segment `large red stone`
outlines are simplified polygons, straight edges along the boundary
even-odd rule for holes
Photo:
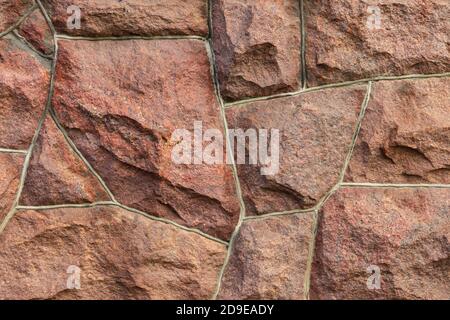
[[[207,10],[207,0],[201,0],[125,0],[121,1],[99,0],[42,0],[43,4],[47,9],[58,32],[74,35],[93,36],[116,36],[133,35],[150,36],[173,35],[195,35],[204,36],[208,33]],[[70,29],[67,22],[73,16],[74,12],[67,13],[69,6],[75,6],[80,9],[81,17],[80,29]]]
[[[226,246],[194,233],[185,231],[165,223],[157,222],[136,214],[114,207],[98,207],[94,208],[65,209],[42,211],[18,211],[0,236],[0,298],[5,299],[140,299],[209,299],[213,294],[226,253]],[[80,276],[79,289],[76,289],[77,274]]]
[[[346,176],[346,181],[355,182],[396,183],[437,183],[450,184],[450,78],[435,79],[407,80],[374,83],[372,95]]]
[[[22,167],[25,155],[7,153],[0,153],[0,224],[11,209],[14,203],[18,189],[21,175]]]
[[[44,110],[47,101],[50,72],[50,68],[49,63],[27,48],[17,40],[8,36],[4,38],[0,39],[0,106],[1,110],[0,117],[0,148],[21,149],[27,149],[29,146],[37,128],[39,120]]]
[[[34,148],[28,169],[22,196],[20,203],[23,205],[49,205],[92,202],[104,200],[111,200],[97,179],[89,170],[86,165],[74,152],[66,141],[63,135],[58,129],[52,119],[49,116],[45,121],[39,137]]]
[[[300,19],[299,0],[218,0],[212,2],[213,42],[218,74],[222,96],[227,100],[238,100],[250,97],[264,96],[284,92],[295,91],[299,88],[300,72]]]
[[[337,182],[344,164],[345,159],[350,147],[358,116],[366,91],[366,85],[346,88],[330,89],[317,92],[312,92],[291,97],[254,102],[232,108],[227,111],[228,128],[248,130],[275,129],[279,130],[279,170],[273,174],[263,175],[261,171],[262,164],[251,165],[248,160],[243,164],[238,164],[238,173],[240,180],[247,212],[250,215],[298,209],[312,208]],[[258,155],[261,160],[261,155],[258,151]]]
[[[259,220],[249,220],[242,225],[232,248],[232,254],[224,275],[219,296],[220,299],[250,299],[254,300],[287,299],[306,299],[305,284],[305,278],[310,251],[310,244],[313,238],[313,213],[306,213],[289,216],[268,218]]]
[[[413,189],[385,188],[359,188],[340,189],[322,208],[311,281],[311,298],[316,299],[443,299],[448,300],[450,296],[450,284],[448,280],[450,268],[450,189],[426,188]],[[374,279],[377,266],[380,272],[380,286],[378,290]]]
[[[443,73],[450,71],[449,39],[448,34],[450,27],[450,2],[446,0],[373,1],[347,0],[305,0],[306,34],[306,61],[309,86],[383,76],[392,75]],[[369,28],[367,22],[371,22],[378,9],[380,13],[380,29]]]
[[[178,142],[170,140],[175,128],[192,130],[195,121],[203,121],[203,129],[215,128],[223,132],[223,126],[210,72],[210,67],[204,42],[195,40],[133,40],[129,41],[60,41],[55,90],[53,104],[60,119],[77,146],[101,176],[119,201],[124,204],[157,216],[168,218],[187,226],[198,228],[212,235],[227,239],[233,231],[239,215],[239,206],[235,190],[231,167],[225,164],[208,165],[202,164],[180,165],[173,162],[171,157],[173,148]]]

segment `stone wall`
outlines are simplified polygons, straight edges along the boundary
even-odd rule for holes
[[[386,0],[148,0],[105,1],[101,0],[0,0],[0,299],[450,299],[450,2],[439,0],[390,1]],[[181,128],[192,132],[200,120],[204,130],[212,129],[224,136],[228,146],[230,129],[279,129],[279,169],[272,174],[262,174],[263,162],[179,163],[173,162],[174,131]]]

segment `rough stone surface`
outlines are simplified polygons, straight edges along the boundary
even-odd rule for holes
[[[0,33],[4,32],[18,22],[21,17],[33,6],[34,2],[33,0],[0,0]]]
[[[396,183],[437,183],[450,184],[450,77],[440,79],[405,80],[389,82],[379,82],[374,84],[373,91],[346,177],[346,181],[357,182]]]
[[[450,22],[450,2],[446,0],[423,0],[401,1],[384,0],[375,2],[354,0],[337,1],[333,0],[305,0],[306,30],[307,39],[306,48],[306,60],[309,86],[353,80],[384,75],[395,75],[450,72],[449,38]],[[381,13],[380,29],[369,28],[367,22],[373,13],[368,11],[373,5],[378,6]]]
[[[305,299],[305,277],[310,246],[313,236],[313,213],[307,213],[290,216],[277,217],[245,222],[242,226],[234,244],[231,257],[224,276],[219,297],[221,299]]]
[[[60,46],[53,103],[62,123],[79,149],[102,177],[118,200],[127,205],[155,215],[168,218],[185,225],[198,228],[212,235],[227,239],[233,231],[239,215],[239,206],[235,190],[231,167],[225,164],[212,165],[204,164],[178,165],[171,160],[172,149],[179,142],[170,140],[175,129],[192,130],[195,121],[202,121],[204,130],[211,128],[222,130],[223,126],[210,72],[209,63],[204,43],[196,40],[161,40],[147,41],[135,40],[131,41],[61,41]]]
[[[112,36],[135,35],[149,36],[164,35],[193,35],[206,36],[208,32],[207,11],[207,0],[191,0],[187,1],[179,0],[127,0],[121,1],[99,0],[42,0],[43,4],[48,10],[57,31],[73,35],[94,36]],[[72,15],[67,13],[67,8],[72,5],[79,7],[81,14],[81,24],[79,29],[68,29],[66,20]]]
[[[82,208],[42,211],[23,211],[17,213],[0,237],[0,296],[5,299],[207,299],[211,297],[215,288],[219,272],[226,254],[225,246],[194,233],[184,231],[168,224],[154,221],[118,208],[110,207]],[[67,289],[67,283],[74,274],[67,271],[71,265],[80,268],[80,289]]]
[[[30,162],[20,203],[23,205],[50,205],[95,202],[110,199],[98,180],[89,170],[86,165],[73,151],[70,146],[66,141],[63,135],[58,129],[52,119],[49,116],[45,121],[39,137],[33,150],[33,154]]]
[[[374,189],[342,189],[325,204],[321,214],[321,219],[315,253],[315,259],[312,271],[311,295],[312,299],[443,299],[448,300],[450,296],[449,272],[450,268],[450,189],[425,188],[421,189]],[[379,290],[369,290],[366,284],[370,275],[366,269],[373,264],[380,268],[381,281]]]
[[[268,0],[218,0],[213,2],[213,43],[222,96],[227,100],[239,100],[244,98],[269,95],[278,93],[298,90],[300,75],[300,26],[299,1],[295,0],[278,1]]]
[[[303,94],[293,97],[255,102],[229,109],[227,113],[227,119],[230,128],[252,129],[278,129],[280,138],[279,159],[279,172],[273,175],[261,175],[261,165],[238,164],[238,172],[243,192],[247,213],[251,215],[313,207],[337,182],[350,146],[355,129],[358,116],[366,91],[366,85],[347,88],[341,88]]]
[[[23,37],[36,49],[42,53],[46,55],[51,55],[54,49],[53,36],[50,28],[41,11],[37,9],[22,23],[18,31],[19,35]]]
[[[16,198],[16,194],[18,190],[22,167],[24,159],[24,155],[5,153],[0,153],[0,222],[3,220],[12,207],[14,202]]]
[[[17,40],[13,40],[8,37],[0,39],[0,106],[1,110],[0,117],[0,148],[21,149],[28,149],[47,101],[49,80],[49,65],[31,53],[22,45]]]

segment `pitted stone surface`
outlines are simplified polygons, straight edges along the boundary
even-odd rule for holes
[[[185,231],[165,223],[158,222],[115,207],[98,207],[94,208],[63,209],[43,211],[19,211],[0,236],[0,296],[4,299],[199,299],[209,299],[214,291],[218,275],[226,254],[225,246],[194,233]],[[77,275],[80,276],[80,289],[75,288]]]
[[[227,100],[239,100],[250,97],[264,96],[284,92],[295,91],[299,88],[300,70],[300,36],[301,38],[299,1],[295,0],[256,0],[219,0],[213,2],[212,10],[213,34],[213,43],[222,96]]]
[[[208,32],[207,11],[207,0],[201,0],[125,0],[121,1],[99,0],[42,0],[43,4],[47,9],[58,32],[74,35],[91,36],[123,36],[127,35],[148,36],[179,35],[191,35],[206,36]],[[72,23],[77,14],[76,8],[79,8],[80,18],[81,18],[79,28],[68,28],[68,20]],[[67,13],[68,8],[72,6],[74,10]]]
[[[86,165],[73,151],[51,118],[47,117],[41,130],[40,135],[35,145],[28,169],[20,204],[33,206],[42,205],[72,204],[93,202],[105,200],[111,200],[95,176],[91,173]]]
[[[219,296],[220,299],[305,299],[304,285],[310,246],[313,236],[313,224],[314,218],[312,213],[306,213],[289,216],[275,217],[259,220],[249,220],[243,224],[235,241],[231,257],[225,272]]]
[[[322,209],[311,279],[311,298],[316,299],[443,299],[448,300],[450,296],[449,275],[450,263],[450,189],[426,188],[413,189],[383,188],[376,189],[364,188],[342,189],[332,196]],[[380,288],[369,290],[368,283],[373,289],[376,284],[374,278],[369,278],[376,270],[374,266],[379,268]],[[371,273],[366,272],[369,267]]]
[[[175,129],[192,130],[195,121],[202,121],[203,129],[213,128],[219,130],[223,128],[218,102],[215,96],[205,44],[201,41],[191,40],[134,40],[130,41],[60,41],[55,90],[53,104],[62,123],[79,149],[101,176],[119,201],[129,206],[157,216],[165,217],[188,226],[198,228],[212,235],[225,239],[229,238],[238,220],[239,206],[235,190],[231,167],[225,164],[210,165],[206,164],[177,165],[172,159],[172,149],[179,142],[170,140]]]
[[[433,183],[450,184],[450,78],[436,79],[404,80],[385,82],[378,82],[374,84],[372,94],[346,176],[346,181],[353,182],[394,183]]]
[[[338,178],[342,170],[346,156],[351,144],[361,106],[366,92],[366,86],[332,89],[316,92],[312,92],[296,96],[264,101],[253,102],[232,108],[227,111],[228,124],[230,128],[255,129],[279,130],[279,170],[273,174],[263,175],[261,171],[261,162],[257,165],[241,164],[237,166],[247,212],[251,215],[299,209],[311,208],[338,182]]]
[[[308,81],[308,86],[316,86],[321,84],[332,83],[382,76],[413,74],[426,74],[450,72],[449,36],[450,22],[450,2],[446,0],[376,1],[344,0],[340,1],[330,0],[306,0],[305,4],[306,40],[306,58]],[[375,22],[379,16],[379,24]],[[379,25],[379,29],[372,26]]]
[[[0,106],[1,110],[0,117],[0,148],[19,149],[24,150],[28,148],[37,128],[39,120],[45,108],[47,100],[50,75],[49,64],[45,61],[33,53],[16,39],[8,37],[0,39]]]

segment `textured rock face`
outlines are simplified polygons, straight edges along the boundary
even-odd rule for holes
[[[56,29],[60,32],[74,35],[95,36],[148,35],[199,35],[204,36],[208,33],[207,12],[207,0],[191,0],[187,1],[179,0],[128,0],[120,1],[98,0],[42,0],[44,6],[48,9]],[[80,9],[81,17],[81,23],[80,28],[69,29],[67,21],[74,13],[68,14],[67,11],[70,6],[76,6]]]
[[[127,205],[155,215],[165,217],[225,239],[229,237],[238,219],[239,211],[231,168],[225,164],[211,165],[178,165],[171,160],[172,148],[178,143],[170,138],[175,129],[192,130],[195,121],[202,121],[204,130],[211,128],[223,129],[218,104],[215,95],[204,43],[196,40],[158,40],[154,41],[105,41],[101,42],[81,41],[60,41],[55,91],[53,103],[59,117],[76,145],[105,181],[118,200]]]
[[[310,245],[313,235],[313,213],[306,213],[293,216],[277,217],[245,222],[241,228],[235,242],[231,257],[224,276],[219,297],[221,299],[305,299],[304,284]]]
[[[53,36],[51,31],[46,20],[41,11],[37,9],[22,23],[19,30],[19,34],[23,37],[35,48],[42,53],[46,55],[51,55],[54,49]]]
[[[104,200],[110,200],[107,194],[97,179],[89,170],[84,162],[74,153],[62,134],[58,129],[52,119],[49,116],[45,121],[39,137],[33,150],[33,154],[30,162],[20,203],[24,205],[49,205],[92,202]]]
[[[426,73],[440,73],[450,71],[449,39],[448,34],[450,27],[450,3],[444,0],[382,1],[376,1],[374,12],[370,7],[374,5],[370,1],[348,0],[341,1],[327,0],[307,0],[305,4],[305,11],[307,28],[306,59],[309,86],[360,79],[383,75],[396,75]],[[380,9],[380,29],[375,29],[368,26],[368,20],[372,26]]]
[[[31,53],[21,44],[18,41],[8,37],[0,39],[0,104],[1,108],[0,119],[0,148],[23,149],[27,149],[31,141],[37,127],[39,119],[43,112],[47,100],[49,80],[49,66],[50,65]]]
[[[16,154],[0,153],[0,221],[2,221],[12,207],[15,200],[17,191],[18,189],[21,172],[24,159],[23,155]]]
[[[87,209],[64,209],[45,211],[23,211],[17,213],[0,237],[0,296],[5,299],[207,299],[212,296],[217,280],[218,274],[226,254],[225,246],[196,234],[113,207],[99,207]],[[80,289],[67,289],[67,283],[76,276],[70,268],[79,267]]]
[[[0,0],[0,33],[5,31],[19,21],[19,20],[28,10],[32,8],[34,1],[32,0]]]
[[[213,2],[213,43],[222,96],[227,100],[238,100],[249,97],[265,96],[278,93],[298,90],[300,75],[300,32],[299,1],[293,0],[282,1],[264,0],[251,1],[245,0],[218,0]]]
[[[311,295],[312,299],[450,299],[449,275],[450,247],[449,241],[450,229],[450,189],[364,189],[342,189],[329,200],[323,207],[315,253],[315,260],[312,271]],[[365,271],[372,265],[380,267],[380,289],[368,290],[367,283],[370,274]]]
[[[346,177],[346,181],[357,182],[422,183],[441,183],[450,184],[450,77],[440,79],[406,80],[390,82],[379,82],[374,85],[373,91]]]
[[[255,129],[279,129],[280,142],[279,155],[279,172],[273,175],[261,175],[260,165],[238,165],[238,173],[243,191],[247,213],[252,215],[312,207],[336,184],[350,146],[358,115],[366,90],[365,85],[348,88],[332,89],[319,92],[313,92],[286,98],[250,103],[246,105],[230,109],[227,113],[227,119],[230,128]]]

